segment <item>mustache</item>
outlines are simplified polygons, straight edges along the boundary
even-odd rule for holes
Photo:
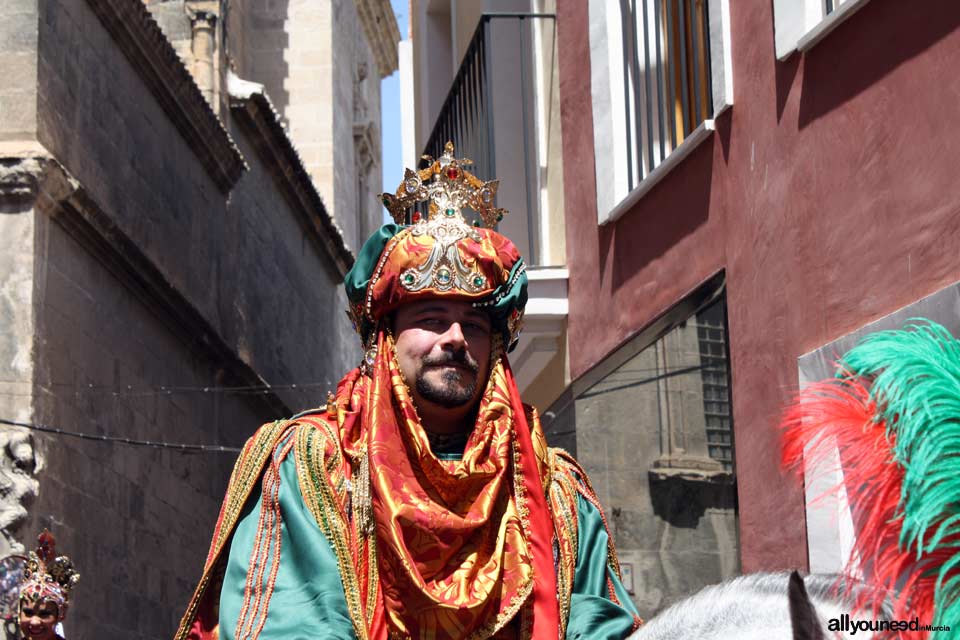
[[[442,355],[431,357],[425,357],[422,361],[423,366],[434,366],[455,365],[468,368],[475,373],[479,371],[479,364],[466,350],[455,352],[446,352]]]

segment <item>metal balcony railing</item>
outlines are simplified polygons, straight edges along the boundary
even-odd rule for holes
[[[539,120],[537,103],[547,97],[538,94],[537,72],[552,74],[554,59],[552,53],[546,63],[543,58],[543,38],[537,47],[534,22],[550,21],[550,52],[554,47],[555,15],[539,13],[489,13],[482,15],[423,151],[426,156],[439,157],[447,140],[455,144],[457,156],[471,159],[474,163],[471,171],[481,179],[504,178],[497,196],[497,205],[510,211],[512,216],[525,216],[527,237],[517,244],[531,266],[539,263],[539,253],[541,169],[538,153],[538,133],[543,125]]]
[[[823,0],[824,4],[824,17],[832,13],[839,8],[840,5],[848,0]]]

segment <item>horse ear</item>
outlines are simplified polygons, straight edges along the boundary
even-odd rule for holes
[[[789,578],[788,592],[789,610],[793,636],[793,640],[826,640],[818,615],[813,604],[808,595],[802,578],[797,571],[793,571]]]

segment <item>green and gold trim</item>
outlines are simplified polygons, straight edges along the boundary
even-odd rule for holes
[[[235,528],[243,508],[257,483],[272,452],[292,424],[287,421],[276,421],[264,425],[247,441],[233,469],[206,561],[203,573],[175,635],[173,640],[186,640],[195,621],[201,603],[216,572],[215,568],[227,543]]]

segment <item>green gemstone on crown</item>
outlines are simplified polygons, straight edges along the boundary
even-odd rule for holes
[[[477,287],[481,287],[484,283],[484,279],[481,275],[476,275],[473,280],[473,284]]]
[[[455,209],[451,208],[449,208],[445,210],[445,215],[448,217],[453,217],[456,213]]]
[[[437,281],[442,284],[446,284],[450,282],[451,278],[451,274],[449,270],[444,268],[437,271]]]

